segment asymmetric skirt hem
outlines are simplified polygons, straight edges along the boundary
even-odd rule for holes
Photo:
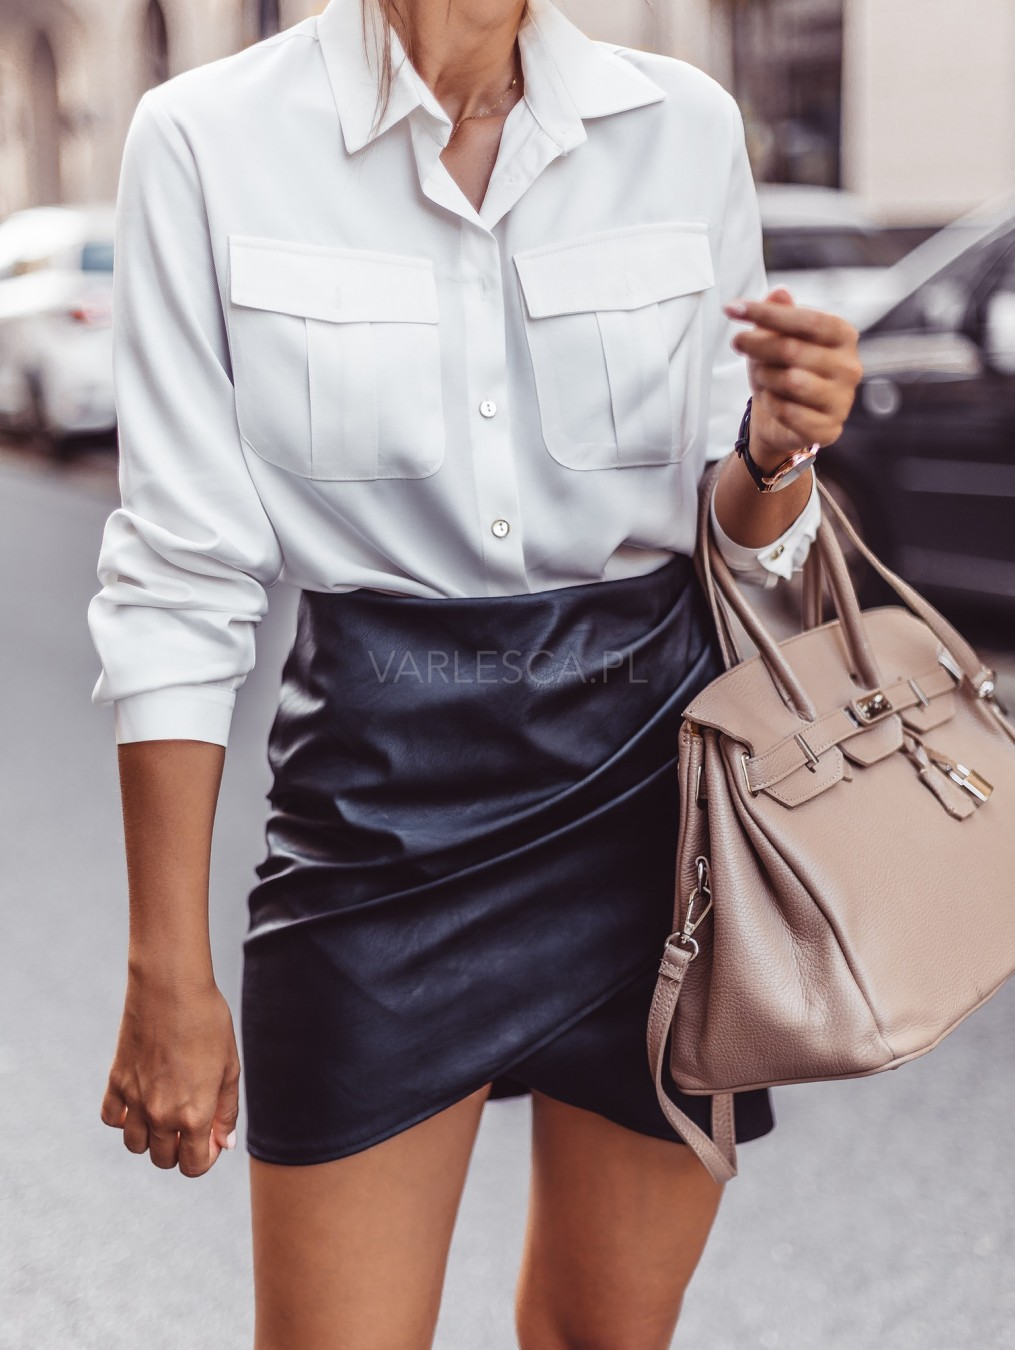
[[[446,1099],[437,1100],[397,1123],[387,1125],[367,1138],[350,1143],[345,1141],[338,1143],[333,1140],[318,1143],[302,1140],[297,1150],[257,1141],[247,1130],[247,1150],[255,1157],[263,1161],[282,1164],[313,1165],[352,1155],[398,1134],[464,1099],[488,1083],[511,1073],[512,1068],[564,1032],[571,1026],[610,998],[641,972],[633,971],[627,973],[614,985],[582,1008],[572,1017],[529,1046],[521,1055],[514,1055],[510,1061],[479,1075],[477,1080],[452,1092]]]
[[[394,1137],[470,1096],[489,1082],[511,1078],[527,1061],[616,998],[619,992],[629,989],[635,981],[655,980],[658,962],[627,973],[615,984],[511,1060],[478,1075],[475,1081],[460,1087],[448,1095],[360,1140],[301,1141],[295,1150],[282,1143],[259,1140],[248,1129],[246,1139],[247,1152],[260,1161],[277,1165],[318,1165],[351,1156]],[[590,1110],[623,1127],[673,1143],[684,1144],[661,1114],[657,1124],[645,1119],[634,1126],[628,1111],[612,1109],[608,1101],[591,1105],[587,1095],[580,1089],[570,1090],[567,1081],[559,1077],[549,1082],[540,1081],[539,1092],[576,1108]],[[740,1145],[771,1132],[775,1123],[768,1092],[734,1093],[735,1142]],[[710,1114],[706,1119],[702,1102],[711,1107],[708,1097],[697,1096],[681,1104],[699,1119],[701,1126],[710,1134]],[[667,1088],[672,1097],[682,1097],[670,1079]]]
[[[379,1144],[493,1082],[493,1097],[536,1091],[646,1135],[683,1143],[659,1105],[647,1055],[646,1029],[659,958],[672,926],[679,801],[677,746],[683,708],[723,667],[708,607],[689,557],[679,555],[649,574],[509,597],[424,599],[363,590],[341,593],[304,591],[268,749],[273,774],[264,858],[249,898],[250,924],[244,947],[242,1016],[248,1152],[262,1161],[295,1165],[329,1162]],[[733,1094],[737,1141],[764,1135],[775,1125],[767,1089]],[[710,1130],[711,1098],[681,1093],[664,1070],[666,1092],[698,1126]]]

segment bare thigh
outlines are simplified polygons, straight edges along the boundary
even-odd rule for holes
[[[255,1350],[430,1350],[436,1324],[450,1240],[488,1086],[399,1134],[357,1154],[316,1166],[280,1166],[251,1159],[251,1174],[256,1316]]]
[[[688,1146],[642,1135],[597,1115],[533,1092],[533,1162],[528,1229],[515,1306],[521,1350],[665,1350],[671,1344],[685,1290],[706,1244],[723,1192]]]

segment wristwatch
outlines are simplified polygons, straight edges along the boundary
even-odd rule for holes
[[[814,443],[808,448],[795,451],[772,470],[763,471],[750,454],[749,446],[751,411],[754,397],[749,397],[734,446],[760,492],[779,491],[797,479],[813,461],[821,447],[821,443]]]

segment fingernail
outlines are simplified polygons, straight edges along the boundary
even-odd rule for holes
[[[737,299],[729,302],[724,305],[724,309],[727,314],[733,317],[744,317],[747,312],[747,308],[746,303],[742,300]]]
[[[231,1150],[235,1149],[237,1140],[237,1133],[235,1129],[228,1134],[225,1144],[226,1149]]]

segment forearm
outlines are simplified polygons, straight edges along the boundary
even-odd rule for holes
[[[174,985],[203,986],[213,983],[208,917],[208,895],[212,832],[225,752],[223,746],[201,740],[153,740],[120,744],[118,752],[130,904],[129,963],[130,977]]]
[[[783,534],[804,509],[812,489],[813,471],[809,469],[788,486],[777,492],[763,493],[759,491],[739,455],[730,455],[724,463],[715,486],[714,502],[716,517],[723,531],[735,542],[751,548],[761,548]],[[764,469],[775,467],[756,449],[752,435],[751,453]]]

